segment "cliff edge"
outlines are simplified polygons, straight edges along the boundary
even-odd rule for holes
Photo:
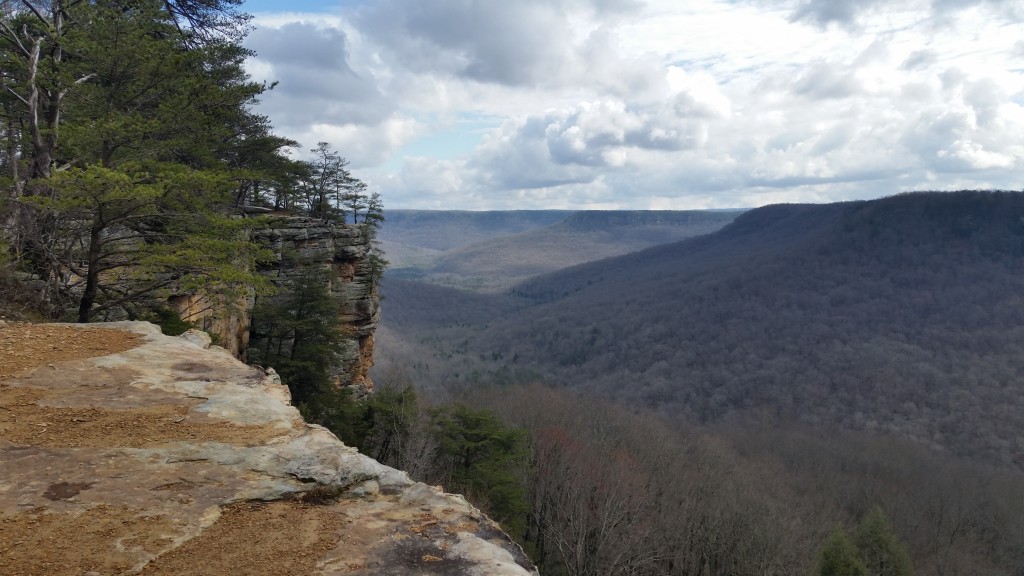
[[[127,322],[101,325],[0,324],[0,574],[89,576],[122,574],[167,575],[419,574],[520,575],[537,573],[523,553],[494,523],[460,497],[410,480],[405,473],[388,468],[346,446],[324,428],[306,424],[289,402],[288,391],[273,374],[240,363],[199,331],[169,338],[149,323]]]

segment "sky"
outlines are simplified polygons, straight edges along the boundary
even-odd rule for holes
[[[297,158],[324,140],[349,161],[351,172],[381,194],[386,208],[465,210],[548,209],[695,209],[753,207],[785,202],[824,202],[876,198],[913,190],[1024,189],[1024,3],[1019,0],[320,0],[247,0],[241,9],[255,16],[246,45],[258,54],[246,64],[253,79],[279,83],[261,98],[257,111],[269,116],[278,134],[300,141]]]

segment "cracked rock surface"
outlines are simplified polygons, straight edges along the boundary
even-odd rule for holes
[[[379,464],[344,445],[327,430],[304,423],[276,376],[238,362],[198,332],[170,338],[149,323],[127,322],[101,325],[0,325],[0,575],[68,576],[129,574],[162,575],[424,574],[521,575],[537,573],[519,548],[492,522],[462,498],[410,480],[406,474]]]

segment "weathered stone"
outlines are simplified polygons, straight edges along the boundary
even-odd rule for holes
[[[318,264],[334,270],[339,280],[329,288],[345,303],[337,321],[346,340],[340,352],[343,360],[333,376],[339,387],[355,387],[360,395],[373,388],[369,373],[372,363],[372,336],[380,319],[380,309],[373,269],[369,261],[370,240],[361,225],[327,224],[322,220],[304,217],[275,216],[268,219],[268,227],[255,231],[254,240],[273,251],[275,265],[261,272],[278,287],[288,287],[301,272],[298,262]],[[179,294],[170,298],[168,302],[184,320],[194,323],[214,336],[213,341],[226,349],[237,358],[244,359],[249,339],[250,314],[254,301],[251,295],[230,302],[197,294]]]
[[[177,311],[182,319],[199,327],[201,331],[213,336],[217,343],[237,358],[243,358],[248,345],[250,316],[249,311],[254,303],[250,294],[229,299],[219,296],[209,296],[202,294],[191,293],[174,295],[167,300],[168,305]]]
[[[210,335],[203,331],[195,329],[190,329],[181,335],[180,337],[203,349],[206,349],[210,347],[212,343],[212,339]]]
[[[130,350],[105,356],[53,362],[0,379],[0,551],[0,574],[76,576],[89,573],[145,575],[231,573],[244,561],[246,574],[536,574],[520,548],[463,498],[410,480],[406,473],[389,468],[347,447],[323,427],[306,424],[288,401],[288,393],[275,374],[244,365],[193,332],[182,339],[161,335],[156,327],[142,322],[107,325],[139,334],[144,343]],[[96,327],[67,325],[69,333]]]
[[[371,239],[366,235],[362,226],[347,224],[326,225],[322,220],[304,217],[278,217],[269,219],[267,228],[257,231],[255,240],[268,246],[275,252],[277,265],[263,273],[279,286],[287,286],[292,280],[291,276],[300,270],[295,266],[296,260],[316,263],[334,270],[339,281],[330,287],[344,304],[338,320],[341,331],[347,340],[339,352],[342,361],[334,376],[338,387],[356,387],[358,393],[364,393],[373,387],[369,372],[372,365],[373,335],[380,318],[380,310],[373,270],[368,257],[371,247]]]

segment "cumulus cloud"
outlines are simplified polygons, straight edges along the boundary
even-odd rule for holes
[[[396,108],[396,104],[384,96],[372,76],[355,72],[348,63],[347,34],[336,28],[319,26],[310,23],[292,22],[277,28],[259,27],[249,36],[247,44],[258,53],[250,64],[250,70],[257,73],[263,79],[279,84],[264,97],[263,110],[271,114],[281,128],[290,129],[315,123],[335,123],[373,125],[385,120]]]
[[[614,51],[615,36],[608,30],[617,20],[637,11],[641,4],[626,0],[521,0],[514,2],[493,2],[482,0],[436,0],[429,2],[410,0],[382,0],[358,12],[356,21],[361,30],[377,44],[388,59],[399,63],[408,70],[445,76],[449,75],[472,81],[513,86],[565,86],[590,81],[628,90],[642,89],[653,79],[643,67],[621,65],[620,55]],[[608,74],[611,67],[622,74],[617,78]]]
[[[1024,41],[1006,34],[1005,23],[1019,12],[1015,2],[989,0],[694,0],[683,4],[670,0],[526,0],[498,3],[484,0],[367,0],[331,17],[282,16],[257,29],[249,43],[260,55],[248,64],[255,77],[282,81],[262,105],[280,131],[309,145],[327,139],[392,206],[430,208],[688,208],[756,205],[776,201],[822,201],[879,196],[915,188],[1014,187],[1024,175],[1024,76],[1017,61],[1024,52]],[[447,147],[445,134],[462,130],[457,149]]]
[[[668,100],[663,106],[653,108],[631,107],[621,101],[609,100],[581,103],[573,107],[557,109],[507,122],[498,133],[486,139],[477,151],[471,164],[492,187],[505,190],[546,188],[593,183],[610,171],[628,171],[638,165],[632,161],[641,154],[651,153],[663,156],[705,146],[708,142],[710,126],[708,111],[713,109],[713,105],[703,105],[691,93],[680,93],[685,104],[677,106],[677,100]]]
[[[856,24],[861,14],[865,11],[872,9],[879,4],[890,0],[807,0],[797,5],[792,16],[793,21],[806,21],[822,26],[827,26],[831,24],[838,24],[842,26],[852,26]]]
[[[549,39],[559,28],[558,12],[536,3],[501,3],[497,10],[483,3],[460,3],[443,1],[423,3],[393,1],[384,3],[365,15],[366,30],[387,50],[411,68],[443,74],[457,74],[474,80],[514,84],[533,82],[549,76],[558,70],[553,65],[567,46],[554,46],[555,51],[549,52],[553,45]]]

